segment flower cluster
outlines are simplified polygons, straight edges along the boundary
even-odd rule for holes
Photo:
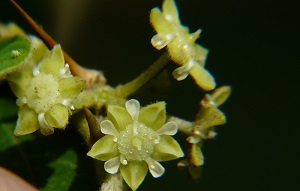
[[[189,166],[189,172],[194,179],[198,179],[200,175],[199,173],[200,169],[200,166],[204,164],[204,157],[201,148],[205,140],[214,138],[217,134],[215,131],[215,127],[226,123],[226,117],[224,113],[218,107],[225,102],[228,98],[231,92],[231,88],[228,86],[224,86],[214,90],[211,94],[206,94],[200,103],[201,108],[197,114],[194,123],[188,123],[180,125],[180,128],[184,128],[184,132],[190,136],[186,139],[190,144],[188,160],[184,160],[178,163],[179,166]],[[181,126],[186,124],[186,127]]]
[[[150,21],[158,34],[155,35],[151,40],[152,45],[159,50],[167,46],[168,52],[171,58],[176,64],[181,66],[173,71],[173,75],[178,81],[185,79],[190,73],[195,81],[199,86],[205,90],[211,90],[215,88],[215,82],[213,77],[208,71],[204,69],[205,62],[208,51],[201,46],[195,43],[196,39],[199,38],[201,31],[200,29],[193,33],[189,33],[189,29],[186,27],[181,25],[177,8],[173,0],[164,0],[162,8],[162,12],[159,8],[152,8],[150,15]]]
[[[177,124],[174,122],[169,122],[165,123],[166,117],[165,102],[158,102],[148,106],[140,110],[140,103],[136,100],[132,99],[128,101],[127,100],[125,108],[117,105],[109,105],[107,109],[108,115],[108,120],[105,120],[100,123],[101,131],[105,136],[96,142],[88,153],[88,155],[98,160],[105,161],[104,168],[108,173],[113,174],[117,173],[120,169],[120,172],[127,184],[134,190],[139,186],[146,176],[148,169],[154,178],[160,177],[165,171],[163,167],[159,162],[175,159],[183,156],[183,153],[179,145],[170,135],[176,134],[177,130]]]
[[[45,135],[53,134],[55,128],[64,129],[68,123],[68,119],[72,109],[75,109],[72,105],[73,100],[83,89],[85,81],[77,77],[74,77],[70,72],[68,65],[64,63],[63,53],[60,45],[57,45],[45,55],[39,64],[32,69],[21,71],[15,74],[8,79],[14,93],[18,96],[17,105],[20,106],[18,122],[14,133],[18,136],[32,133],[40,128],[41,133]]]

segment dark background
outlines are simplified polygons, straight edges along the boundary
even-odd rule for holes
[[[151,176],[148,177],[139,190],[284,190],[300,188],[299,162],[299,125],[298,121],[299,113],[299,31],[300,24],[297,6],[287,1],[276,2],[271,0],[231,0],[223,1],[201,0],[177,1],[182,23],[190,27],[190,31],[195,31],[200,27],[203,31],[198,42],[210,50],[206,67],[215,77],[218,85],[231,85],[233,90],[232,97],[221,107],[228,117],[228,123],[218,128],[218,136],[216,140],[207,142],[204,146],[205,164],[202,170],[202,178],[196,182],[191,181],[185,172],[178,171],[170,165],[176,165],[175,161],[166,166],[166,174],[153,182]],[[114,85],[127,82],[149,66],[162,52],[154,49],[149,42],[154,33],[149,23],[148,16],[149,11],[155,6],[161,6],[161,1],[150,0],[68,0],[46,1],[28,0],[19,2],[21,6],[47,31],[53,36],[76,61],[83,65],[99,69],[105,72],[109,84]],[[158,98],[151,94],[136,96],[142,98],[142,103],[146,104],[157,99],[167,99],[168,113],[190,120],[194,119],[195,114],[198,110],[198,103],[203,95],[202,91],[198,89],[190,78],[182,82],[176,82],[172,79],[172,88],[169,95],[164,98]],[[29,28],[6,1],[0,0],[0,19],[4,22],[13,20],[30,32]],[[169,73],[175,68],[170,65]]]

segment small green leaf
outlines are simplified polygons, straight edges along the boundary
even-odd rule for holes
[[[14,37],[12,38],[5,38],[0,41],[0,81],[1,81],[6,78],[6,76],[10,73],[14,72],[17,67],[23,63],[23,62],[28,56],[30,52],[30,42],[28,38],[22,37]]]
[[[18,67],[16,71],[13,73],[7,76],[7,79],[12,90],[17,97],[23,97],[30,84],[33,77],[32,67],[33,67],[42,59],[44,55],[46,55],[49,51],[45,44],[44,45],[43,41],[34,36],[29,36],[30,42],[31,44],[31,48],[29,56],[25,59],[22,65],[22,67]]]
[[[75,153],[73,149],[69,149],[62,153],[57,159],[50,162],[49,165],[53,170],[53,172],[52,176],[47,179],[47,184],[43,187],[40,189],[44,191],[63,190],[69,190],[70,186],[72,185],[72,181],[70,181],[70,177],[75,177],[76,173],[78,158]],[[58,182],[59,179],[59,184]]]
[[[0,121],[0,163],[2,167],[9,169],[34,185],[41,190],[46,191],[52,191],[57,190],[61,191],[78,190],[96,190],[99,186],[94,175],[94,166],[92,160],[85,156],[86,152],[86,146],[81,143],[78,135],[69,131],[68,133],[62,132],[45,137],[45,136],[40,137],[32,135],[28,135],[19,137],[14,136],[13,132],[15,127],[15,122],[8,122],[4,123]]]

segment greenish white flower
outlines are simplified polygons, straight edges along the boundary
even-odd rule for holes
[[[34,132],[40,128],[41,134],[48,135],[54,133],[54,128],[64,129],[68,123],[69,116],[74,108],[72,104],[74,99],[83,89],[85,81],[77,77],[74,77],[70,72],[68,64],[65,64],[62,50],[59,44],[56,46],[44,56],[40,63],[31,70],[24,70],[12,76],[10,83],[14,92],[18,96],[17,105],[20,106],[19,117],[15,131],[15,135],[25,135]]]
[[[179,81],[185,79],[190,73],[198,85],[205,90],[211,90],[215,88],[215,82],[213,77],[204,67],[206,59],[208,52],[208,50],[197,44],[195,42],[200,36],[201,31],[200,29],[193,33],[189,33],[189,29],[185,26],[181,25],[177,8],[174,0],[164,0],[162,7],[162,11],[158,8],[152,8],[150,15],[150,21],[157,33],[151,40],[152,45],[159,50],[167,46],[168,52],[171,58],[176,64],[180,65],[180,67],[174,70],[173,73],[174,78]]]
[[[165,102],[158,102],[148,106],[140,110],[140,103],[136,100],[132,99],[128,101],[127,100],[125,108],[120,106],[113,105],[109,105],[107,109],[108,116],[108,120],[105,120],[100,123],[101,131],[105,136],[96,142],[88,153],[88,155],[98,160],[105,161],[104,168],[108,173],[113,174],[117,173],[119,171],[128,185],[134,190],[139,186],[146,176],[148,169],[154,178],[160,177],[164,173],[165,169],[159,162],[175,159],[183,156],[183,153],[178,143],[170,135],[176,134],[178,126],[175,122],[166,122],[166,117]]]
[[[228,98],[231,92],[230,86],[224,86],[214,90],[211,94],[206,94],[199,104],[201,104],[201,108],[196,116],[196,120],[190,125],[191,129],[190,136],[186,139],[190,144],[188,161],[185,160],[180,162],[178,165],[181,166],[186,166],[186,163],[190,163],[189,171],[191,175],[194,179],[198,179],[200,175],[199,170],[200,166],[204,164],[204,157],[201,148],[205,140],[214,138],[217,134],[215,131],[215,127],[226,123],[226,119],[225,114],[218,107],[225,102]]]

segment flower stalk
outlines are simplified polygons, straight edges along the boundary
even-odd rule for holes
[[[116,94],[121,97],[126,98],[138,91],[140,89],[148,83],[154,78],[162,71],[166,68],[170,61],[168,54],[168,53],[165,52],[144,72],[139,75],[138,77],[131,81],[123,85],[121,85],[116,88]]]

